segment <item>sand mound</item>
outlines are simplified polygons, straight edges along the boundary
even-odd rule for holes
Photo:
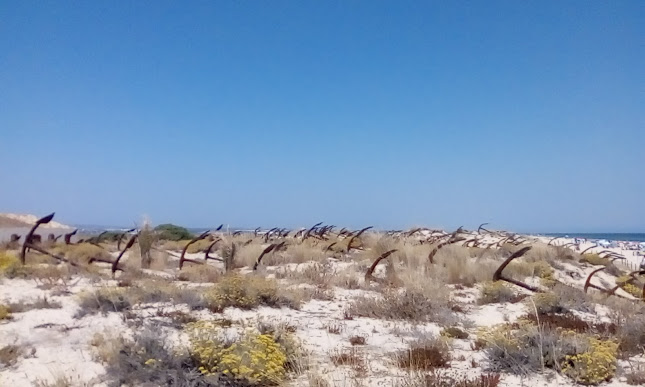
[[[35,215],[29,214],[20,214],[4,213],[0,213],[0,228],[11,228],[26,227],[30,227],[40,218]],[[55,221],[52,221],[47,224],[44,224],[39,227],[46,228],[53,228],[58,229],[63,228],[67,228],[71,229],[71,226],[65,225]]]

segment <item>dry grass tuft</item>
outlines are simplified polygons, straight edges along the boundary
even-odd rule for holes
[[[10,307],[0,304],[0,321],[7,320],[11,320],[12,318],[11,311]]]
[[[8,345],[0,348],[0,364],[6,367],[10,367],[16,364],[19,358],[23,355],[24,351],[22,347],[15,345]]]
[[[217,268],[207,265],[185,265],[183,269],[177,274],[177,279],[180,281],[186,281],[200,283],[215,283],[222,277],[222,273]]]
[[[629,372],[626,372],[624,376],[625,376],[627,384],[632,385],[636,385],[641,386],[645,385],[645,365],[642,363],[640,363],[635,366],[630,363],[630,368]]]
[[[469,335],[468,333],[457,327],[447,327],[442,330],[440,334],[445,337],[452,338],[461,339],[463,340],[468,339]]]
[[[92,383],[86,382],[81,381],[79,377],[75,378],[68,376],[64,375],[60,375],[55,377],[53,381],[37,380],[34,385],[36,387],[89,387],[93,385]]]
[[[561,314],[541,314],[537,315],[530,313],[525,316],[520,318],[530,321],[535,324],[539,324],[554,329],[558,328],[579,333],[589,333],[600,334],[606,336],[616,334],[617,328],[614,323],[593,323],[587,322],[573,314],[569,313]]]
[[[515,293],[514,289],[507,285],[501,281],[496,281],[494,282],[487,282],[483,284],[480,289],[480,294],[478,300],[479,304],[503,303],[508,302],[517,302],[523,298]]]
[[[40,309],[58,309],[62,308],[62,304],[56,301],[52,301],[46,297],[39,297],[36,301],[27,303],[26,302],[12,303],[8,305],[8,308],[11,313],[23,313],[31,310]]]
[[[173,350],[159,334],[159,327],[152,326],[138,330],[130,341],[119,338],[107,338],[95,337],[94,343],[97,348],[98,357],[104,363],[109,386],[137,385],[146,386],[161,386],[165,385],[186,386],[226,385],[217,380],[209,380],[197,370],[197,366],[186,351]]]
[[[497,387],[501,380],[501,375],[493,373],[483,373],[478,377],[470,378],[459,373],[450,373],[443,371],[432,370],[430,373],[424,374],[411,375],[400,383],[395,387]]]
[[[192,309],[201,309],[206,306],[204,298],[198,289],[194,289],[176,286],[174,283],[158,279],[147,279],[136,282],[132,287],[107,287],[99,288],[93,291],[80,293],[78,299],[80,308],[74,317],[80,318],[86,315],[97,313],[120,312],[129,310],[136,304],[157,303],[185,304]]]
[[[221,281],[214,285],[205,295],[206,301],[209,308],[215,312],[221,312],[224,308],[231,307],[237,307],[243,309],[252,309],[262,305],[274,307],[286,306],[296,309],[300,307],[298,300],[291,297],[293,293],[279,291],[276,281],[253,275],[242,276],[242,275],[233,274],[222,277]]]
[[[418,341],[411,344],[408,350],[397,353],[395,357],[398,367],[413,370],[422,370],[427,371],[436,368],[444,368],[449,367],[449,363],[451,359],[450,353],[450,349],[446,342],[438,338],[427,338],[422,341]]]
[[[90,243],[82,243],[77,245],[70,245],[62,244],[55,247],[52,252],[63,256],[72,262],[82,265],[88,265],[91,258],[97,258],[107,260],[113,259],[110,253],[106,250]]]
[[[352,346],[361,345],[365,345],[366,343],[366,338],[362,336],[353,336],[349,338],[349,341]]]
[[[342,332],[343,328],[341,325],[334,323],[330,323],[324,326],[324,327],[328,333],[338,335]]]
[[[456,323],[459,319],[452,310],[452,303],[446,288],[437,288],[433,290],[429,289],[416,289],[386,290],[382,296],[375,297],[366,295],[356,297],[349,305],[347,311],[348,315],[355,316],[397,320],[427,321],[450,325]]]
[[[591,265],[599,265],[606,266],[610,264],[611,260],[607,258],[603,258],[601,257],[597,254],[588,253],[583,255],[582,255],[579,261],[579,262],[583,263],[587,263]]]
[[[365,360],[363,355],[355,348],[351,348],[343,351],[337,351],[331,354],[330,358],[332,362],[335,366],[348,366],[358,374],[358,375],[363,376],[367,374],[367,368]]]

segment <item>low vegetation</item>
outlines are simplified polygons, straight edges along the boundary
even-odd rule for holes
[[[453,310],[454,304],[451,300],[449,292],[444,288],[432,285],[428,285],[424,288],[413,286],[402,289],[386,289],[383,293],[378,295],[367,294],[355,297],[349,305],[347,311],[348,315],[394,320],[403,320],[436,322],[445,325],[451,325],[461,320]]]
[[[625,292],[639,298],[641,279],[625,276],[623,270],[595,254],[580,255],[570,250],[541,244],[506,267],[503,275],[541,289],[535,293],[500,280],[493,282],[493,274],[503,260],[521,247],[509,242],[489,249],[456,243],[445,246],[428,259],[441,240],[422,234],[367,232],[358,237],[342,232],[306,237],[307,229],[286,237],[281,229],[270,234],[217,232],[189,246],[188,257],[203,264],[187,262],[180,271],[176,250],[181,251],[193,236],[186,229],[172,225],[144,229],[150,239],[135,243],[120,263],[122,270],[113,275],[105,263],[89,262],[115,259],[119,234],[103,236],[100,247],[89,243],[66,245],[52,242],[47,247],[75,263],[74,267],[33,251],[28,254],[28,265],[22,266],[13,251],[0,251],[0,273],[3,282],[14,278],[22,286],[30,286],[40,296],[19,303],[0,300],[0,324],[10,328],[43,309],[57,309],[69,304],[64,297],[74,296],[78,302],[77,318],[104,313],[120,323],[117,335],[106,330],[89,338],[97,361],[104,365],[107,373],[102,380],[111,385],[242,386],[300,385],[308,380],[311,386],[332,386],[337,375],[353,379],[355,385],[363,384],[383,365],[391,372],[383,383],[404,387],[497,387],[505,374],[530,377],[545,370],[559,373],[572,384],[595,385],[620,378],[636,386],[643,383],[645,376],[636,359],[645,351],[645,306],[592,290],[587,295],[579,285],[593,266],[606,264],[606,270],[592,281],[602,288],[612,288],[611,275]],[[85,329],[101,317],[95,316],[67,326],[49,321],[37,326],[37,331]],[[0,350],[2,367],[13,367],[25,354],[23,347],[8,345]],[[477,330],[491,311],[508,323]],[[46,385],[81,385],[85,382],[62,377]],[[372,271],[366,272],[376,258],[396,249]],[[298,333],[315,356],[310,358],[294,335]],[[254,269],[260,255],[269,245],[274,247]],[[384,347],[383,334],[397,346]],[[203,252],[212,245],[210,259],[205,262]],[[324,369],[308,362],[324,359]],[[408,348],[398,351],[401,342],[408,342]],[[334,345],[314,340],[321,337]],[[473,357],[463,351],[470,346]]]
[[[434,370],[430,372],[418,375],[414,375],[396,385],[396,387],[498,387],[501,380],[501,375],[492,373],[484,373],[476,377],[469,377],[460,372],[452,372],[441,370]]]
[[[190,354],[202,375],[220,378],[225,377],[243,381],[247,384],[261,386],[276,385],[284,380],[289,369],[290,359],[296,359],[296,348],[295,341],[284,332],[260,332],[256,330],[251,330],[231,332],[210,321],[199,321],[187,325],[186,330],[190,339]]]
[[[611,340],[603,339],[584,333],[573,332],[547,326],[538,326],[531,323],[523,322],[515,325],[507,324],[496,326],[482,333],[478,339],[485,341],[485,351],[488,367],[491,371],[506,372],[521,375],[527,375],[548,368],[554,369],[569,377],[579,384],[594,385],[610,380],[615,376],[618,344]]]
[[[505,283],[500,281],[494,282],[486,282],[481,285],[478,303],[483,304],[514,302],[521,300],[518,296],[514,289]]]
[[[162,224],[155,227],[154,230],[157,234],[159,240],[176,241],[185,240],[189,240],[193,238],[193,234],[189,232],[186,228],[179,226],[171,224]]]
[[[243,309],[250,309],[255,308],[261,305],[273,307],[280,307],[284,306],[296,309],[300,306],[298,300],[293,298],[291,293],[281,291],[275,281],[257,276],[226,275],[205,294],[206,305],[213,311],[219,312],[228,307],[235,307]]]
[[[449,367],[449,363],[451,358],[449,345],[440,338],[429,337],[424,339],[413,342],[410,346],[408,350],[399,352],[395,356],[396,363],[401,368],[413,370],[419,370],[428,371],[437,368],[444,368]]]

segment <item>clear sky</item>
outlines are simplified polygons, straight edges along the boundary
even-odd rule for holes
[[[416,225],[472,228],[485,221],[495,228],[523,231],[645,231],[645,1],[216,1],[0,1],[0,211],[43,214],[56,210],[59,222],[128,225],[146,215],[155,223],[172,222],[189,226],[233,225],[294,227],[323,221],[337,225],[400,228]]]

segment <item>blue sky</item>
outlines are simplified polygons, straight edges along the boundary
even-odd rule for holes
[[[476,1],[470,2],[312,1],[66,2],[2,1],[0,11],[0,212],[46,213],[55,210],[60,222],[129,225],[147,215],[154,223],[171,222],[187,225],[300,226],[322,221],[339,225],[396,228],[423,225],[449,228],[490,222],[492,227],[522,231],[645,231],[645,3],[641,1]]]

